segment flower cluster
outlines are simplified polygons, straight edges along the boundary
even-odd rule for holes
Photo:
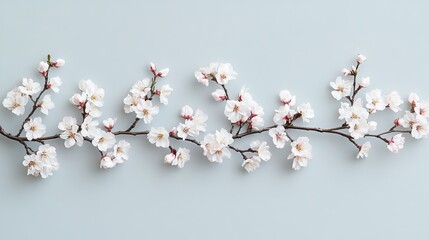
[[[155,64],[151,63],[151,71],[153,75],[152,79],[146,78],[135,83],[132,87],[128,94],[123,101],[125,105],[124,108],[125,113],[129,113],[134,112],[138,119],[143,119],[145,124],[149,124],[153,120],[153,116],[159,114],[159,107],[153,104],[152,100],[155,95],[159,96],[159,99],[162,104],[168,104],[168,98],[171,94],[173,90],[168,84],[164,85],[159,89],[155,88],[158,77],[162,78],[168,75],[169,70],[168,68],[158,71],[157,72]]]
[[[48,144],[40,146],[37,152],[33,154],[27,155],[24,158],[23,164],[27,169],[27,175],[40,176],[43,178],[46,178],[51,175],[59,168],[59,166],[57,158],[56,149]]]
[[[280,106],[273,111],[273,125],[265,126],[264,109],[253,97],[247,88],[243,87],[234,97],[228,92],[227,84],[238,77],[230,63],[212,63],[195,72],[196,80],[208,87],[211,81],[219,87],[210,94],[214,100],[224,105],[223,112],[231,127],[220,128],[213,133],[201,134],[207,130],[208,115],[199,109],[194,110],[188,105],[182,107],[180,113],[181,121],[170,130],[160,126],[156,127],[151,126],[142,131],[133,130],[141,120],[146,124],[152,123],[160,110],[159,103],[166,105],[173,90],[168,83],[157,87],[158,81],[168,75],[169,68],[158,70],[155,64],[151,63],[149,69],[152,76],[136,82],[123,100],[125,113],[135,113],[135,118],[131,125],[124,130],[115,130],[117,118],[107,118],[100,121],[105,94],[104,89],[99,87],[91,80],[80,80],[79,91],[70,98],[70,102],[76,107],[82,116],[80,120],[66,115],[58,125],[59,133],[46,137],[47,128],[43,123],[42,117],[32,117],[37,110],[46,115],[55,107],[50,94],[44,94],[50,90],[57,94],[62,83],[59,77],[49,77],[50,69],[64,66],[65,60],[59,59],[51,62],[51,57],[39,63],[37,70],[44,80],[42,84],[31,79],[24,78],[21,85],[8,92],[2,105],[16,115],[24,115],[28,103],[32,104],[31,110],[24,120],[17,134],[11,134],[0,126],[0,134],[10,140],[20,143],[26,151],[23,163],[29,175],[48,177],[59,167],[55,148],[44,142],[62,138],[65,147],[82,146],[84,142],[89,142],[100,154],[99,162],[100,168],[111,168],[129,159],[130,143],[124,140],[117,140],[118,135],[146,135],[148,142],[168,151],[163,160],[166,164],[183,168],[190,159],[190,149],[183,147],[175,147],[174,141],[198,145],[209,162],[221,163],[233,157],[233,151],[242,157],[241,167],[248,172],[252,172],[271,159],[270,144],[281,150],[290,146],[284,158],[292,160],[292,169],[297,170],[307,166],[312,157],[312,146],[308,137],[291,135],[290,130],[332,134],[343,138],[352,143],[357,149],[357,158],[368,158],[372,145],[370,140],[359,143],[363,139],[381,140],[390,152],[397,153],[404,148],[405,139],[404,135],[408,134],[415,139],[426,138],[429,134],[429,100],[421,99],[416,93],[410,93],[407,105],[396,90],[386,95],[378,89],[366,90],[370,84],[370,77],[359,78],[360,68],[367,58],[359,53],[355,59],[356,64],[341,71],[343,74],[330,83],[332,97],[339,102],[338,116],[339,126],[331,128],[324,128],[301,126],[300,123],[307,124],[315,115],[310,103],[297,104],[297,97],[287,90],[281,90],[279,94]],[[378,124],[373,119],[372,115],[390,108],[395,114],[405,110],[401,116],[391,121],[393,126],[386,131],[376,134]],[[244,149],[235,145],[240,140],[253,135],[267,133],[271,141],[252,140]],[[26,143],[40,144],[37,151]],[[365,90],[364,96],[358,96]]]

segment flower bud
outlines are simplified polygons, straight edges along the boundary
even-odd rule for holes
[[[356,62],[360,64],[361,64],[366,60],[366,56],[362,55],[363,54],[358,54],[356,58]]]
[[[57,59],[56,61],[51,62],[51,66],[58,68],[64,65],[65,64],[65,60],[61,59]]]
[[[39,64],[38,68],[39,74],[40,72],[42,76],[46,76],[47,74],[48,68],[49,70],[49,65],[45,62],[41,61]]]

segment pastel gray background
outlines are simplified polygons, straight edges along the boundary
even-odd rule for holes
[[[107,95],[102,117],[119,116],[118,128],[125,128],[132,120],[132,116],[122,114],[122,100],[133,83],[148,76],[147,65],[152,61],[163,67],[171,67],[171,73],[165,80],[175,89],[169,105],[163,108],[152,125],[170,127],[177,125],[180,106],[187,104],[202,109],[209,114],[209,131],[227,126],[223,116],[223,106],[212,101],[209,95],[215,88],[212,84],[208,89],[195,82],[193,71],[213,61],[231,62],[240,76],[230,84],[231,92],[236,94],[242,84],[248,86],[267,113],[265,119],[270,124],[273,109],[278,106],[277,92],[281,89],[288,89],[297,95],[299,102],[311,102],[317,116],[308,126],[336,127],[338,103],[330,96],[328,83],[338,75],[341,68],[351,65],[356,54],[361,52],[369,57],[361,73],[372,78],[372,88],[380,88],[385,93],[398,89],[404,98],[412,91],[428,96],[429,31],[425,24],[429,22],[428,5],[425,1],[244,1],[219,0],[211,1],[9,1],[0,0],[0,48],[1,98],[24,77],[38,78],[36,66],[48,53],[66,60],[66,66],[52,74],[61,76],[64,81],[60,95],[53,95],[57,107],[45,120],[53,134],[57,124],[65,115],[78,114],[68,103],[68,99],[77,89],[78,80],[90,78],[105,89]],[[98,152],[87,144],[80,148],[65,150],[61,141],[52,142],[58,149],[61,167],[53,176],[44,180],[25,175],[26,170],[22,166],[23,150],[21,146],[0,138],[0,239],[412,239],[429,239],[428,140],[417,141],[407,138],[406,148],[397,155],[389,153],[382,142],[374,141],[369,160],[355,160],[356,151],[349,142],[334,136],[301,133],[311,138],[315,155],[308,168],[295,172],[286,158],[289,150],[273,151],[273,158],[252,174],[247,174],[240,168],[241,160],[238,154],[221,165],[208,163],[199,148],[174,141],[174,146],[186,146],[192,150],[192,160],[181,170],[164,165],[162,161],[166,151],[150,145],[145,138],[125,138],[132,143],[130,161],[111,170],[98,169]],[[16,132],[20,119],[1,107],[0,122],[8,131]],[[395,116],[391,111],[379,115],[380,130],[388,128]],[[291,132],[296,138],[300,133]]]

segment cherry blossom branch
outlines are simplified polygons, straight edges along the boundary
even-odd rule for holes
[[[211,94],[214,100],[225,103],[224,114],[230,122],[231,127],[229,131],[222,128],[214,133],[205,134],[200,140],[199,134],[206,131],[208,116],[199,109],[194,110],[189,106],[183,106],[180,116],[185,120],[169,131],[162,127],[152,127],[148,130],[134,131],[138,123],[150,124],[159,111],[159,106],[154,104],[155,97],[159,98],[160,104],[168,104],[168,98],[173,89],[167,84],[157,88],[158,81],[167,76],[169,68],[158,70],[154,64],[150,63],[151,78],[146,78],[135,83],[123,101],[125,113],[135,114],[135,118],[129,127],[124,130],[114,130],[116,119],[110,118],[103,120],[101,125],[98,119],[102,114],[100,109],[103,105],[104,91],[90,80],[82,80],[79,84],[80,93],[74,94],[69,101],[76,106],[82,116],[82,121],[78,122],[74,117],[66,116],[58,125],[59,133],[44,137],[46,130],[40,117],[32,118],[38,108],[45,114],[54,107],[49,95],[41,96],[50,89],[57,93],[62,80],[57,77],[49,79],[49,72],[52,67],[58,68],[65,64],[62,58],[52,62],[48,54],[48,60],[39,64],[38,71],[44,78],[43,88],[31,79],[23,79],[22,85],[8,93],[2,105],[17,115],[24,114],[26,105],[29,100],[32,104],[31,112],[25,118],[17,135],[13,135],[0,127],[0,135],[22,145],[26,152],[23,163],[27,168],[27,174],[46,178],[58,169],[56,149],[45,142],[62,138],[65,147],[82,146],[83,142],[89,142],[100,152],[100,168],[111,168],[128,160],[129,143],[124,140],[117,141],[118,136],[145,136],[149,142],[159,147],[166,148],[169,152],[164,158],[165,163],[182,168],[190,158],[189,149],[180,147],[176,149],[171,145],[170,140],[187,142],[202,148],[203,154],[211,162],[223,163],[224,159],[231,158],[230,150],[239,154],[243,158],[242,167],[249,172],[259,167],[263,161],[271,159],[270,144],[264,141],[255,140],[250,142],[248,147],[240,148],[233,145],[234,142],[253,135],[267,132],[276,148],[283,148],[290,143],[290,152],[287,159],[292,159],[292,167],[296,170],[306,166],[312,157],[312,147],[307,137],[292,138],[290,131],[307,132],[315,132],[340,136],[353,144],[358,150],[357,158],[367,157],[371,146],[371,142],[359,143],[359,139],[371,138],[378,139],[386,143],[389,150],[396,153],[403,148],[404,142],[403,134],[409,134],[417,140],[429,135],[429,101],[422,100],[415,94],[410,94],[408,101],[412,107],[402,117],[394,120],[394,126],[388,130],[377,134],[371,132],[376,131],[377,123],[370,120],[370,115],[389,108],[398,113],[403,102],[397,91],[383,97],[378,89],[365,94],[366,106],[358,94],[369,85],[369,78],[363,78],[358,82],[360,67],[367,58],[360,54],[356,58],[356,66],[342,70],[344,77],[352,77],[352,81],[339,77],[329,85],[333,88],[332,95],[338,101],[345,99],[338,110],[339,118],[343,122],[339,127],[327,128],[299,126],[296,121],[300,119],[306,124],[316,115],[308,102],[296,106],[296,97],[286,90],[279,91],[281,106],[274,111],[273,125],[265,126],[264,110],[253,98],[248,89],[242,87],[236,99],[232,99],[225,84],[237,78],[237,74],[229,63],[213,63],[194,72],[197,80],[207,86],[212,81],[221,87]],[[29,142],[41,144],[37,151],[28,146]],[[25,129],[25,136],[20,136]],[[389,140],[386,135],[393,135]]]

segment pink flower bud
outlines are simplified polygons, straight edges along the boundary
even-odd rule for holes
[[[47,74],[48,68],[49,70],[49,65],[45,62],[42,61],[39,63],[38,70],[41,74],[42,76],[46,76]]]
[[[351,75],[351,71],[349,69],[345,68],[344,67],[341,71],[341,73],[345,76]]]
[[[154,63],[150,63],[150,69],[153,74],[155,74],[156,70],[156,65]]]
[[[51,62],[51,66],[58,68],[64,65],[65,64],[65,60],[61,59],[57,59],[56,61]]]
[[[399,126],[399,119],[398,118],[394,120],[394,125],[395,127]]]
[[[160,70],[157,74],[157,76],[162,77],[163,77],[167,76],[169,72],[169,68],[167,68]]]

